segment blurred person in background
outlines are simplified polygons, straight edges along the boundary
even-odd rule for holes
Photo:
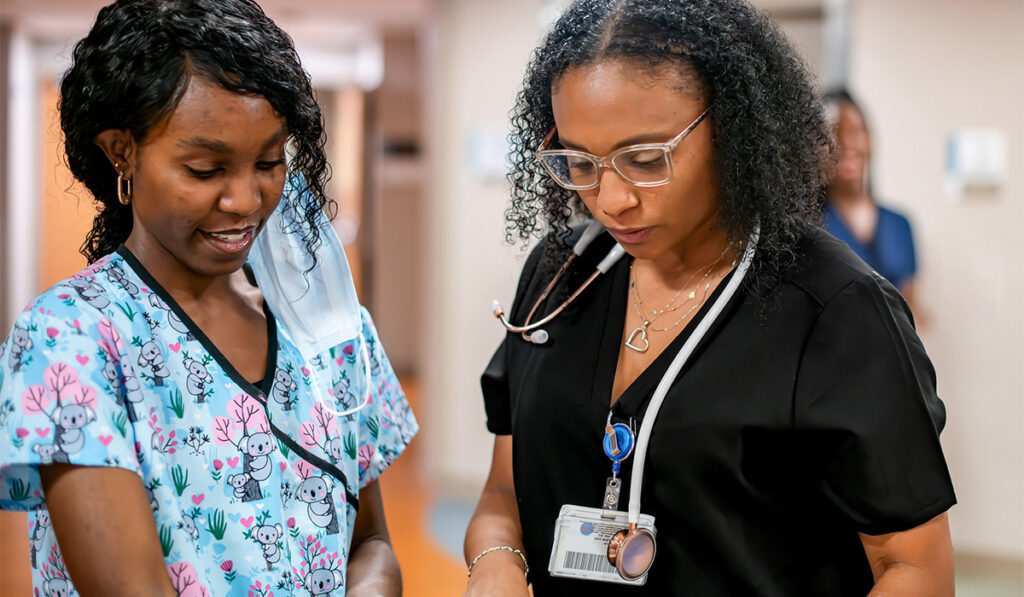
[[[826,113],[832,123],[838,155],[838,162],[828,188],[828,197],[823,208],[824,226],[829,233],[848,244],[856,254],[901,291],[921,324],[921,313],[915,301],[914,282],[917,266],[912,230],[909,221],[904,215],[878,204],[872,194],[870,175],[871,139],[865,116],[858,104],[847,90],[835,90],[825,95]]]
[[[98,202],[99,211],[83,249],[90,266],[40,295],[27,307],[0,348],[0,401],[9,412],[0,431],[0,508],[29,511],[32,579],[36,594],[188,596],[237,594],[400,595],[401,575],[388,536],[377,477],[404,448],[418,428],[365,310],[358,306],[342,249],[323,212],[335,207],[324,193],[327,171],[322,115],[289,37],[249,0],[121,0],[102,9],[90,33],[75,46],[72,65],[61,81],[60,113],[68,165]],[[320,280],[334,280],[335,294],[315,313],[291,313],[288,292],[319,299]],[[346,328],[328,340],[303,326],[302,316],[331,332],[335,315]]]
[[[953,594],[952,550],[946,513],[956,500],[938,437],[946,414],[936,392],[934,372],[899,291],[818,225],[832,150],[827,121],[805,68],[790,45],[766,17],[741,0],[581,0],[570,6],[532,56],[512,117],[512,202],[507,214],[509,235],[526,241],[539,231],[551,231],[525,263],[511,311],[493,307],[508,332],[481,378],[488,428],[495,436],[492,467],[465,538],[469,596],[518,596],[589,595],[936,597]]]

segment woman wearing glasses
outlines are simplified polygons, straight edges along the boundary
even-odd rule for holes
[[[831,149],[828,130],[807,73],[777,29],[747,4],[734,0],[581,0],[568,9],[533,56],[513,116],[513,197],[508,230],[525,240],[546,227],[552,232],[527,261],[509,314],[496,303],[494,312],[510,330],[481,379],[489,429],[496,435],[491,472],[467,533],[464,552],[471,571],[467,595],[525,596],[531,583],[534,595],[844,595],[952,595],[952,553],[945,511],[956,502],[938,438],[945,419],[932,368],[897,290],[816,225]]]

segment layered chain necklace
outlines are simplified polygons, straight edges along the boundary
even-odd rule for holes
[[[640,326],[633,330],[624,344],[628,348],[641,353],[646,352],[650,346],[648,331],[666,332],[672,330],[684,321],[705,302],[716,276],[711,275],[723,260],[728,247],[715,261],[697,270],[690,276],[677,294],[663,308],[652,310],[648,316],[645,312],[644,303],[639,294],[633,262],[630,267],[630,291],[633,305],[641,321]],[[672,324],[662,328],[652,327],[653,322],[663,315],[677,311],[686,305],[690,306]],[[700,282],[691,288],[691,282],[703,272]],[[690,289],[682,301],[676,302],[688,288]],[[701,300],[696,300],[699,292]]]

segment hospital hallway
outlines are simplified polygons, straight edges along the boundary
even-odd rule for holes
[[[431,520],[438,498],[425,477],[421,463],[425,456],[424,443],[420,437],[413,440],[405,451],[380,478],[391,540],[402,570],[404,594],[411,597],[458,596],[464,592],[466,584],[465,565],[452,551],[455,546],[451,540],[443,547],[431,532]],[[415,413],[420,411],[421,397],[418,384],[411,379],[402,379],[402,385]],[[449,529],[462,535],[461,529]],[[453,532],[444,534],[454,539]]]

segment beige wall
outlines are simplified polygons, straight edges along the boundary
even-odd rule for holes
[[[510,305],[520,264],[518,250],[502,244],[507,193],[504,182],[475,180],[466,169],[466,138],[477,128],[504,127],[530,51],[540,39],[539,0],[510,1],[450,0],[441,3],[435,39],[436,71],[429,80],[431,91],[428,98],[427,147],[430,168],[435,174],[427,206],[428,263],[424,277],[428,293],[420,311],[425,314],[425,352],[421,360],[430,432],[423,434],[430,451],[429,465],[442,487],[478,491],[489,465],[492,440],[485,428],[478,378],[503,335],[503,329],[490,313],[489,304],[495,297]]]
[[[960,551],[1024,559],[1024,301],[1024,249],[1019,239],[1024,222],[1024,36],[1024,3],[1019,0],[855,0],[852,9],[851,86],[869,111],[874,131],[874,181],[879,195],[911,216],[917,238],[921,272],[918,293],[931,322],[922,334],[937,369],[940,393],[948,407],[948,422],[943,440],[960,502],[950,514],[954,540]],[[952,202],[943,189],[945,141],[952,128],[965,126],[993,126],[1008,132],[1010,174],[1006,185],[994,192],[967,194],[961,203]]]

